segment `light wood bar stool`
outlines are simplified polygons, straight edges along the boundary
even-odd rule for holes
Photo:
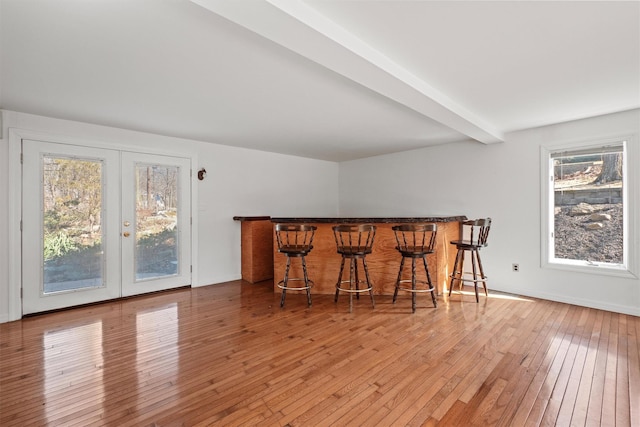
[[[283,253],[287,258],[287,262],[283,280],[279,281],[277,285],[282,291],[280,307],[284,306],[286,294],[287,290],[299,291],[306,290],[308,306],[312,305],[311,295],[310,290],[313,285],[313,281],[308,278],[307,268],[305,258],[313,248],[313,239],[315,231],[318,227],[305,224],[276,224],[276,236],[278,248],[278,252]],[[300,258],[303,271],[303,278],[289,278],[289,272],[291,264],[291,258]],[[305,286],[293,287],[288,285],[293,281],[303,281]]]
[[[479,302],[478,289],[478,283],[481,282],[484,288],[485,296],[488,296],[486,283],[487,277],[484,273],[479,252],[481,248],[486,247],[491,224],[491,218],[471,220],[462,222],[461,236],[461,240],[456,240],[449,242],[457,247],[457,252],[450,283],[449,290],[450,297],[455,281],[459,282],[458,283],[461,290],[464,282],[472,282],[474,286],[476,302]],[[471,258],[472,272],[463,272],[464,264],[465,252],[470,252]],[[465,279],[465,275],[472,276]],[[464,236],[470,236],[466,240]]]
[[[342,257],[339,275],[336,285],[336,291],[334,301],[337,302],[340,291],[349,292],[349,312],[352,312],[353,306],[353,293],[359,300],[359,294],[363,292],[369,292],[372,305],[375,309],[375,304],[373,292],[373,286],[370,279],[366,260],[366,256],[372,253],[372,249],[377,226],[371,224],[353,225],[335,225],[333,228],[337,251]],[[346,259],[349,259],[350,269],[348,280],[343,280],[343,273]],[[362,266],[365,276],[365,280],[359,279],[358,265],[357,260],[361,260]],[[364,287],[360,288],[361,283]],[[344,285],[348,283],[348,287]]]
[[[400,253],[402,257],[393,297],[393,302],[395,304],[399,290],[407,291],[412,293],[412,312],[416,312],[416,294],[428,292],[431,293],[432,300],[435,308],[437,304],[435,293],[435,289],[432,283],[426,258],[427,255],[434,253],[437,231],[437,226],[434,224],[403,224],[392,227],[396,240],[397,245],[396,248]],[[412,270],[411,279],[402,280],[402,275],[404,264],[406,258],[411,258],[411,263]],[[416,261],[422,259],[426,276],[426,280],[417,280]],[[411,283],[411,287],[402,287],[401,284]],[[416,284],[427,285],[426,289],[424,286],[418,288]]]

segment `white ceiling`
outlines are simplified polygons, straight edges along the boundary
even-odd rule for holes
[[[506,132],[640,107],[640,2],[508,1],[493,2],[253,0],[0,0],[0,108],[60,118],[332,161],[341,161],[471,139],[487,144],[502,140]]]

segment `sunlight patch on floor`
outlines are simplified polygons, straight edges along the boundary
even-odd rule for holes
[[[534,302],[534,300],[517,295],[504,293],[498,293],[489,291],[488,298],[493,299],[500,299],[516,301],[530,302]],[[469,291],[465,290],[453,290],[452,296],[456,294],[461,294],[465,296],[470,296],[475,297],[475,294],[473,290]],[[481,290],[479,290],[479,294],[480,298],[485,298],[484,292]]]

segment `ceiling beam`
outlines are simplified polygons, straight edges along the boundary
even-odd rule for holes
[[[504,141],[502,133],[451,99],[446,95],[400,66],[373,47],[367,44],[305,3],[298,0],[272,0],[250,1],[216,0],[190,0],[201,6],[351,80],[473,139],[483,143],[492,143]]]

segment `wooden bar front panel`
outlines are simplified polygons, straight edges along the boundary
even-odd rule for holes
[[[334,294],[342,257],[337,253],[332,228],[335,224],[321,223],[313,223],[317,228],[314,240],[312,252],[306,257],[309,277],[315,284],[311,293],[324,294]],[[366,259],[374,289],[374,293],[388,295],[393,294],[401,260],[401,256],[395,248],[396,244],[392,226],[396,224],[380,223],[375,223],[377,230],[372,254],[368,255]],[[459,238],[460,228],[458,221],[437,223],[437,240],[435,253],[427,256],[428,264],[432,282],[440,294],[446,289],[456,253],[455,248],[448,242]],[[286,265],[286,256],[277,252],[277,241],[273,237],[274,265],[274,292],[281,292],[275,285],[283,278]],[[289,277],[303,277],[299,259],[292,259],[292,265]],[[403,278],[411,278],[411,259],[406,259]],[[424,270],[421,259],[417,269],[419,278],[424,278]],[[346,264],[344,278],[348,279],[348,264]]]
[[[243,221],[241,224],[241,269],[242,279],[252,283],[258,282],[273,278],[274,269],[273,266],[273,252],[272,248],[273,228],[271,221],[267,220],[259,220]]]

